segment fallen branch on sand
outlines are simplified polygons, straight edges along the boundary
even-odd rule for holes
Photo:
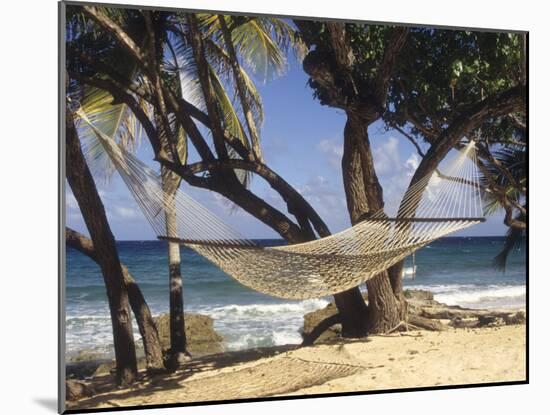
[[[493,310],[473,309],[452,305],[448,305],[435,301],[432,292],[421,290],[405,290],[404,294],[407,299],[409,312],[406,321],[401,322],[386,333],[376,335],[389,335],[396,331],[415,329],[441,332],[453,328],[468,328],[491,327],[519,324],[524,324],[526,320],[525,312],[516,310]],[[302,346],[312,345],[316,342],[324,342],[341,337],[340,318],[334,303],[330,303],[324,308],[304,315],[304,326],[302,330],[303,341]]]

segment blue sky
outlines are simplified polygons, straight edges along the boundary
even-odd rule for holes
[[[300,192],[313,205],[333,233],[350,226],[343,189],[340,162],[342,150],[345,115],[342,111],[322,106],[312,97],[312,91],[307,85],[307,77],[298,63],[291,63],[286,75],[259,87],[264,106],[265,120],[262,130],[262,146],[267,164]],[[376,169],[383,187],[386,205],[390,212],[395,208],[409,181],[419,159],[413,146],[396,131],[384,132],[382,123],[376,123],[369,128]],[[115,175],[108,183],[97,181],[98,188],[106,209],[113,232],[118,240],[143,240],[156,238],[121,179]],[[270,238],[279,237],[270,228],[240,209],[232,209],[230,204],[222,197],[212,192],[191,188],[184,183],[184,190],[245,236],[251,238]],[[501,214],[488,218],[487,222],[460,232],[455,235],[503,235],[506,230]],[[286,213],[285,205],[275,192],[260,178],[255,176],[250,190]],[[83,233],[87,232],[75,199],[67,185],[67,225]],[[146,139],[138,151],[139,157],[147,163],[152,163],[152,154]]]

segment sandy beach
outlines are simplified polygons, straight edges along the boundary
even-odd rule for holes
[[[307,347],[286,346],[218,354],[192,360],[185,370],[169,375],[161,375],[142,381],[134,388],[112,390],[109,375],[94,380],[94,397],[68,403],[68,409],[101,408],[156,404],[163,404],[277,396],[384,390],[388,389],[516,381],[523,381],[526,377],[525,343],[526,325],[507,326],[466,329],[450,329],[442,332],[412,331],[381,336],[372,336],[365,340],[335,342]]]

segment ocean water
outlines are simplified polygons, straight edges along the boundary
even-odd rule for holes
[[[182,272],[184,280],[184,292],[185,310],[209,315],[213,318],[215,329],[223,335],[226,351],[255,347],[299,343],[301,339],[299,332],[305,313],[325,306],[330,298],[298,301],[276,299],[248,289],[229,277],[202,257],[187,248],[182,248]],[[406,278],[404,284],[406,288],[426,289],[433,292],[437,301],[475,308],[524,307],[526,290],[526,256],[524,247],[514,251],[510,257],[505,274],[492,267],[492,259],[499,251],[503,242],[502,237],[447,237],[434,242],[416,253],[416,275],[414,279]],[[112,354],[112,335],[105,289],[98,265],[82,254],[68,247],[67,256],[66,346],[69,357],[82,349],[92,349]],[[138,283],[154,315],[168,312],[168,284],[166,243],[162,241],[118,241],[119,255]],[[257,241],[266,246],[283,243],[277,240]],[[407,258],[406,265],[411,270],[411,258]],[[137,340],[139,333],[134,323]]]

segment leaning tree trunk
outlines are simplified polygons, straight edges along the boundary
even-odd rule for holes
[[[342,162],[343,178],[349,214],[352,224],[356,224],[366,217],[375,213],[384,207],[382,190],[376,175],[367,131],[369,122],[349,112],[344,132],[344,148]],[[405,318],[406,304],[402,295],[395,295],[386,270],[367,281],[368,299],[367,329],[371,333],[377,333],[386,332],[397,326]]]
[[[367,127],[379,118],[386,105],[386,96],[393,67],[406,38],[407,28],[395,28],[386,44],[378,75],[368,88],[364,80],[355,76],[356,56],[344,24],[336,22],[327,23],[322,36],[310,21],[293,20],[298,28],[318,46],[310,50],[303,62],[304,71],[315,81],[313,87],[319,95],[322,104],[345,110],[348,118],[344,134],[343,177],[349,213],[353,224],[358,223],[363,217],[367,217],[383,207],[382,191],[375,172],[367,132]],[[365,317],[367,329],[372,332],[389,330],[400,322],[406,308],[406,304],[393,295],[387,271],[369,280],[367,284],[369,294],[369,314]],[[327,39],[329,44],[318,45]]]
[[[116,364],[116,379],[118,384],[124,385],[132,384],[136,379],[137,373],[137,366],[128,296],[122,268],[116,248],[114,237],[109,227],[105,211],[92,176],[85,161],[80,145],[72,114],[67,107],[66,114],[66,159],[67,163],[66,176],[78,204],[96,250],[99,265],[102,271],[106,287],[112,324]]]
[[[156,324],[152,316],[151,312],[139,287],[126,267],[121,263],[125,283],[128,294],[130,305],[136,319],[141,336],[143,341],[146,360],[147,370],[153,373],[164,369],[162,347]],[[98,263],[98,258],[92,241],[83,235],[67,227],[66,230],[66,244],[82,253]]]
[[[185,362],[188,357],[184,318],[183,293],[183,287],[181,271],[181,264],[180,247],[178,243],[168,241],[169,283],[170,325],[170,340],[169,361],[170,368],[175,369]],[[167,236],[178,238],[178,228],[176,207],[175,200],[179,183],[181,179],[166,168],[162,166],[162,179],[163,193],[165,205],[165,216]]]

